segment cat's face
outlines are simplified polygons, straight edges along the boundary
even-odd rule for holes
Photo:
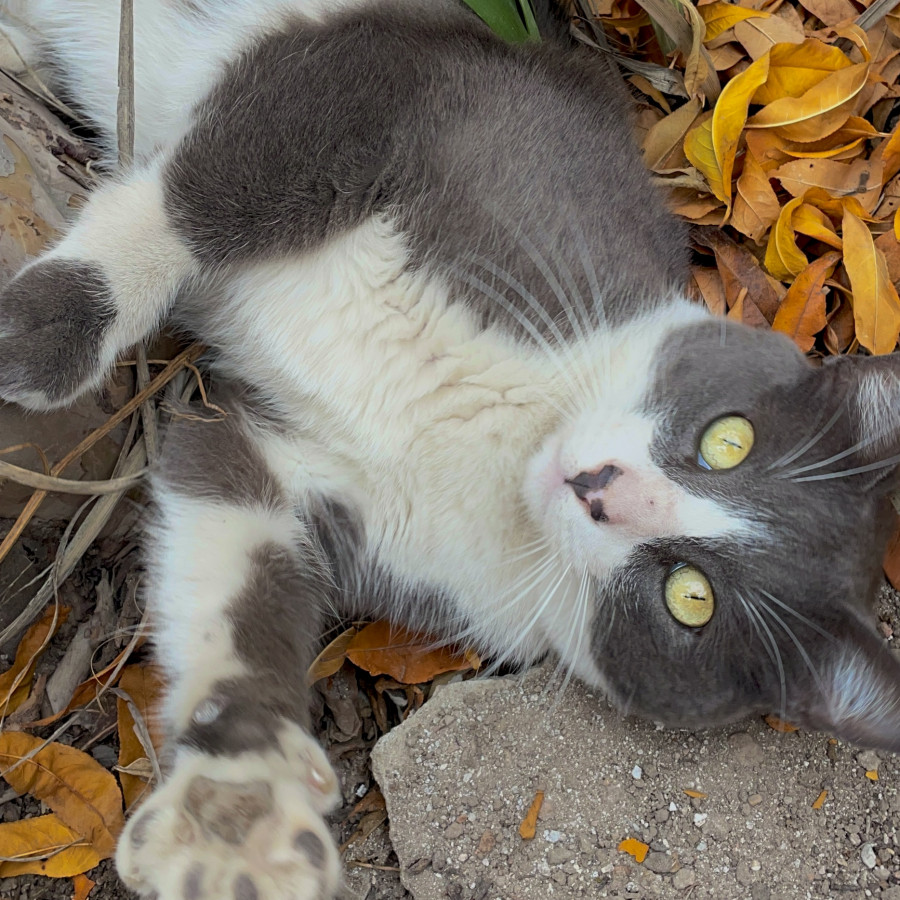
[[[676,726],[699,727],[725,723],[754,711],[777,712],[800,724],[828,730],[861,743],[900,750],[900,666],[875,635],[870,605],[881,576],[880,563],[892,520],[888,493],[897,483],[900,419],[900,358],[844,359],[815,368],[783,337],[707,319],[670,332],[659,342],[644,379],[609,393],[550,437],[532,462],[526,491],[529,508],[547,536],[590,576],[590,658],[603,688],[622,709]]]

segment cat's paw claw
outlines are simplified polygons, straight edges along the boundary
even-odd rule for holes
[[[117,852],[117,867],[126,884],[146,898],[172,900],[330,900],[338,887],[340,868],[338,855],[321,814],[333,801],[336,781],[319,747],[310,747],[299,765],[296,754],[246,754],[230,758],[196,755],[178,765],[172,778],[147,801],[125,828]]]

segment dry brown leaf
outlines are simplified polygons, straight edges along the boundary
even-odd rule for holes
[[[676,188],[670,192],[668,207],[677,214],[693,221],[698,221],[717,210],[724,212],[721,202],[716,198],[708,194],[700,194],[695,190],[687,188]]]
[[[811,350],[815,342],[815,336],[827,325],[825,281],[832,273],[840,257],[838,252],[829,252],[811,263],[804,271],[800,273],[789,288],[773,322],[773,329],[787,334],[804,353]]]
[[[683,789],[683,793],[689,797],[693,799],[707,799],[708,794],[703,792],[691,789]]]
[[[308,669],[307,678],[309,684],[313,684],[318,681],[334,674],[341,668],[347,655],[347,649],[350,642],[356,635],[359,629],[355,627],[351,627],[338,636],[322,649]]]
[[[649,845],[634,838],[627,838],[619,843],[617,849],[630,855],[639,863],[643,863],[649,851]]]
[[[842,299],[835,310],[830,313],[823,339],[828,351],[834,355],[839,355],[850,351],[855,342],[855,327],[852,306],[846,299]]]
[[[861,345],[874,354],[884,354],[892,352],[896,346],[900,329],[900,298],[890,279],[884,255],[875,245],[872,235],[865,223],[848,210],[843,219],[844,266],[849,277],[853,298],[853,310],[857,337]]]
[[[826,25],[833,26],[853,20],[858,14],[856,9],[849,0],[799,0],[803,7],[814,15]]]
[[[17,648],[13,665],[7,671],[0,675],[0,721],[19,707],[28,697],[34,672],[40,656],[60,626],[65,622],[69,612],[69,608],[61,608],[52,603],[45,611],[40,620],[29,627],[23,636]]]
[[[9,859],[22,860],[0,862],[0,877],[4,878],[30,874],[36,874],[54,877],[73,877],[94,868],[103,858],[87,840],[68,827],[55,815],[50,814],[21,820],[17,822],[0,824],[0,844],[2,855]]]
[[[900,242],[893,230],[879,235],[875,240],[875,245],[881,252],[884,256],[888,270],[888,276],[891,282],[896,286],[900,283]]]
[[[747,148],[742,172],[736,183],[737,192],[730,222],[735,229],[751,238],[754,242],[760,242],[776,220],[780,213],[780,205],[775,192],[771,185],[768,173],[764,165],[754,152],[754,139],[758,137],[758,133],[754,132],[747,135]]]
[[[696,266],[691,266],[691,274],[699,296],[714,315],[725,316],[727,309],[725,291],[721,276],[717,270]]]
[[[745,57],[745,52],[738,45],[729,42],[717,47],[710,47],[708,50],[711,60],[716,71],[723,71],[731,68]]]
[[[79,874],[74,876],[73,881],[73,896],[72,900],[86,900],[96,883],[84,874]]]
[[[681,165],[683,159],[682,150],[685,134],[692,125],[700,112],[700,104],[695,100],[690,100],[658,122],[648,131],[642,145],[645,165],[652,170],[660,168],[673,168]],[[673,150],[677,150],[681,159],[671,160]]]
[[[11,732],[0,735],[0,772],[13,789],[20,793],[28,793],[47,804],[66,826],[89,841],[95,851],[103,858],[112,856],[116,838],[123,827],[122,796],[114,777],[89,755],[77,749],[54,742],[42,747],[43,740],[21,733]],[[30,759],[24,758],[34,752]]]
[[[846,208],[848,199],[856,199],[862,210],[869,214],[876,208],[881,190],[881,161],[860,159],[848,164],[828,159],[799,159],[784,163],[771,173],[793,197],[801,197],[819,207],[827,208],[816,199],[819,195],[809,196],[810,189],[819,188]]]
[[[531,840],[535,837],[537,820],[544,800],[544,791],[537,791],[530,807],[519,828],[520,837],[524,840]]]
[[[785,721],[774,715],[767,715],[763,719],[770,728],[781,733],[792,733],[798,731],[797,727],[790,723]]]
[[[148,731],[155,753],[161,751],[164,739],[160,718],[154,714],[164,692],[165,684],[161,668],[157,666],[130,665],[123,670],[119,683],[119,689],[127,694],[137,708]],[[131,767],[134,763],[147,757],[148,753],[135,729],[135,722],[127,703],[122,697],[117,697],[117,703],[119,740],[120,744],[118,760],[119,773],[126,809],[130,809],[147,794],[151,785],[147,779],[139,776]]]
[[[383,620],[366,626],[348,643],[347,658],[355,665],[374,675],[386,674],[403,684],[415,684],[427,682],[442,672],[470,669],[471,665],[465,655],[454,651],[450,648],[437,645],[434,639],[426,635],[413,633]]]
[[[806,37],[802,28],[792,21],[787,20],[779,15],[774,15],[767,19],[754,19],[741,22],[734,27],[734,33],[736,40],[740,42],[747,51],[752,60],[757,60],[764,56],[776,45],[780,43],[798,44],[803,42]]]

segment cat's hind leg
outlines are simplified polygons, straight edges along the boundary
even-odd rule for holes
[[[118,844],[117,866],[125,882],[144,896],[188,900],[330,900],[339,880],[339,861],[322,815],[337,799],[336,780],[324,754],[310,734],[306,675],[320,630],[323,608],[333,600],[330,570],[312,534],[296,516],[253,440],[256,429],[234,408],[225,420],[205,421],[196,412],[175,422],[166,440],[156,495],[160,511],[150,559],[150,589],[158,653],[169,677],[170,691],[164,714],[175,756],[170,774],[129,823]]]
[[[23,269],[0,293],[0,398],[37,410],[64,406],[102,382],[120,353],[155,329],[171,305],[179,287],[195,270],[196,263],[188,247],[170,226],[165,209],[159,166],[155,163],[95,192],[70,232],[51,251]]]

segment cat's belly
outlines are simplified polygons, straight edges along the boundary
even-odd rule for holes
[[[349,504],[361,518],[370,553],[402,583],[425,585],[453,599],[463,614],[510,634],[520,630],[555,581],[552,566],[528,581],[529,566],[541,562],[540,552],[522,559],[522,549],[538,536],[523,503],[522,486],[527,460],[557,418],[558,389],[551,360],[498,329],[484,329],[467,308],[448,299],[446,287],[435,278],[405,271],[405,242],[383,221],[373,220],[310,256],[256,266],[229,285],[230,299],[203,335],[221,350],[225,369],[252,383],[288,417],[288,433],[271,441],[270,461],[301,499],[305,493],[323,494]],[[560,605],[567,588],[564,577],[557,588]],[[540,634],[536,625],[523,648]]]

